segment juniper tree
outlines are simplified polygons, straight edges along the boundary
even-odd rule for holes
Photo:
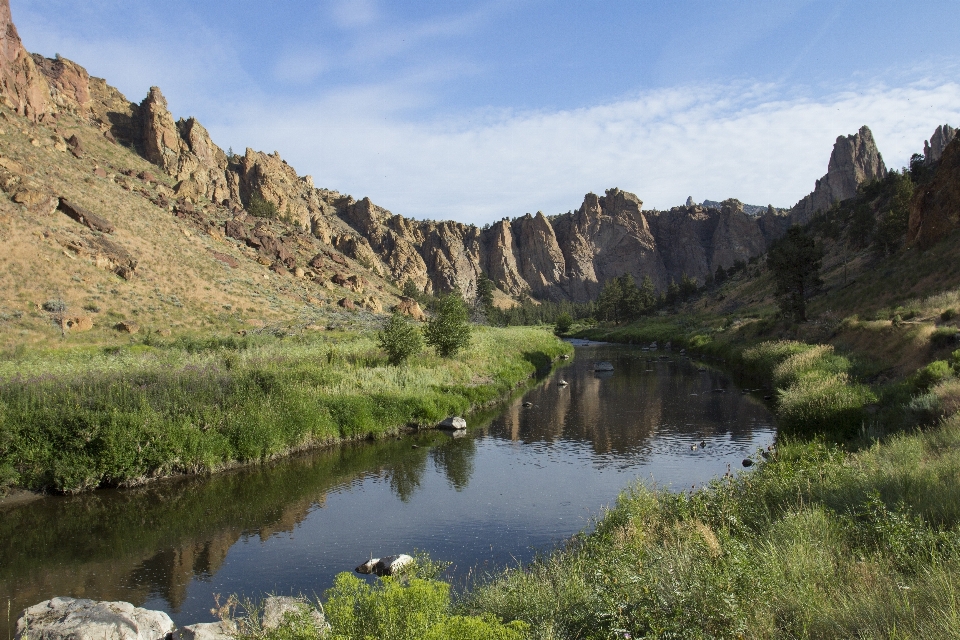
[[[793,226],[782,239],[772,246],[768,253],[767,261],[776,285],[775,292],[781,312],[798,323],[806,322],[806,301],[813,289],[821,284],[819,273],[823,252],[815,243],[813,237],[808,234],[803,227]]]

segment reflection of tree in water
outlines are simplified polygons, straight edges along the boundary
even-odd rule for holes
[[[416,449],[410,449],[403,455],[396,458],[387,469],[390,487],[402,502],[408,502],[420,486],[425,469],[428,451],[425,447]]]
[[[473,459],[476,453],[476,442],[474,438],[468,437],[454,439],[443,445],[433,449],[433,458],[436,468],[444,472],[451,486],[459,492],[466,488],[473,473]]]

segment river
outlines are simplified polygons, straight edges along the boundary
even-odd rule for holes
[[[53,497],[0,509],[0,604],[10,604],[13,623],[22,608],[57,595],[132,602],[139,606],[167,611],[178,625],[210,620],[215,594],[257,597],[267,593],[321,595],[337,575],[372,557],[420,550],[453,564],[447,577],[460,585],[472,577],[529,560],[585,528],[634,481],[681,491],[739,469],[743,459],[774,441],[774,420],[758,394],[743,392],[723,373],[674,353],[617,345],[577,345],[575,358],[527,391],[476,422],[462,438],[431,430],[398,439],[344,446],[297,456],[276,463],[204,477],[166,481],[131,490],[106,490],[73,497]],[[613,363],[613,372],[593,371],[600,360]]]

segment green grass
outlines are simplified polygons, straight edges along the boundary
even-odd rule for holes
[[[298,450],[339,441],[381,437],[407,426],[430,426],[446,418],[499,399],[570,348],[545,330],[477,328],[471,347],[452,360],[424,353],[406,367],[391,367],[371,337],[347,334],[301,338],[213,339],[144,344],[113,348],[39,352],[0,362],[0,475],[6,483],[32,489],[72,492],[104,486],[126,486],[173,474],[210,472],[236,464],[263,461]]]
[[[677,494],[636,486],[624,493],[615,507],[604,515],[593,532],[573,539],[565,549],[525,567],[510,569],[469,594],[462,605],[465,612],[495,614],[503,619],[527,621],[537,638],[919,638],[960,636],[960,425],[955,418],[936,431],[901,435],[851,456],[820,441],[782,441],[771,460],[737,479],[724,478],[697,492]]]

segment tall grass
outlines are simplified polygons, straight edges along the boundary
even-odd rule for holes
[[[937,430],[894,437],[890,442],[850,455],[816,440],[782,442],[772,460],[743,476],[719,480],[697,492],[677,494],[635,486],[598,523],[594,531],[574,539],[563,550],[524,567],[507,570],[465,597],[464,610],[528,622],[537,638],[623,638],[627,637],[744,638],[960,638],[960,420],[953,419]]]
[[[262,339],[254,341],[139,345],[118,349],[43,353],[11,363],[0,363],[0,477],[27,488],[71,492],[107,485],[134,485],[153,477],[213,471],[237,463],[263,461],[292,451],[343,440],[383,436],[406,426],[428,426],[499,398],[569,348],[545,330],[477,328],[473,346],[456,359],[442,359],[425,354],[406,367],[391,367],[370,336],[321,337],[301,340]]]

